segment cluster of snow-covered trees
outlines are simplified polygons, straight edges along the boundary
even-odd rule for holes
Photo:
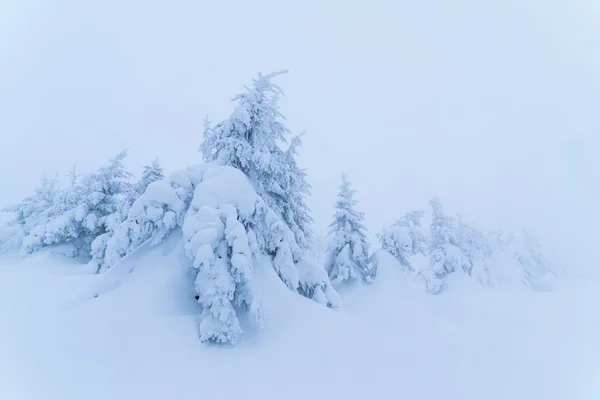
[[[19,248],[23,256],[45,248],[59,248],[64,255],[81,259],[99,273],[106,271],[143,245],[157,245],[174,232],[180,232],[185,254],[196,276],[195,289],[201,310],[199,333],[201,340],[219,343],[235,343],[242,333],[241,313],[252,314],[260,326],[264,318],[260,298],[253,279],[255,268],[273,268],[285,286],[294,292],[334,309],[341,305],[335,287],[352,281],[373,282],[377,268],[370,253],[363,213],[356,209],[357,202],[347,177],[343,176],[326,247],[321,248],[312,231],[313,218],[305,200],[310,193],[306,172],[296,162],[297,151],[302,144],[301,136],[292,136],[279,110],[278,99],[282,92],[271,80],[281,73],[266,75],[259,75],[245,92],[235,97],[236,105],[230,117],[214,125],[206,123],[201,149],[205,163],[174,172],[166,178],[157,160],[146,166],[137,180],[122,164],[127,152],[121,152],[97,171],[82,175],[72,174],[68,185],[61,187],[56,180],[45,179],[33,194],[6,210],[15,216],[0,232],[0,249]],[[443,288],[448,274],[462,272],[487,284],[494,282],[493,256],[498,253],[510,254],[523,269],[523,282],[534,286],[538,277],[552,269],[530,240],[523,246],[515,246],[515,237],[497,233],[485,235],[462,220],[445,214],[440,201],[431,200],[430,224],[424,224],[425,212],[409,212],[377,236],[383,249],[396,257],[407,271],[422,278],[429,292],[436,293]],[[412,262],[419,256],[428,262]]]
[[[132,181],[132,174],[125,169],[123,161],[128,152],[123,151],[110,160],[109,164],[93,172],[79,176],[72,172],[70,183],[67,187],[60,188],[56,180],[44,179],[40,188],[20,203],[4,210],[16,214],[4,231],[11,231],[10,240],[0,243],[5,248],[11,245],[19,244],[22,254],[29,254],[45,247],[60,245],[65,254],[76,257],[95,259],[95,255],[113,233],[115,229],[126,216],[133,201],[143,193],[151,182],[163,178],[162,169],[157,160],[145,167],[141,177],[138,181]]]
[[[516,280],[532,288],[541,288],[556,272],[554,265],[541,254],[539,244],[530,235],[495,231],[487,234],[466,222],[463,217],[447,215],[439,198],[432,198],[429,203],[430,212],[412,211],[407,213],[389,227],[376,234],[382,249],[395,256],[406,273],[420,278],[430,294],[437,294],[444,288],[449,274],[460,273],[472,277],[484,285],[491,286],[502,280]],[[357,202],[346,175],[344,173],[335,208],[335,212],[331,225],[325,267],[334,285],[359,279],[369,282],[376,278],[376,257],[370,256],[364,223],[364,214],[355,209]]]
[[[430,211],[429,215],[422,211],[413,211],[406,214],[390,227],[377,234],[381,247],[399,260],[406,272],[421,277],[429,293],[435,294],[442,290],[449,275],[455,273],[462,273],[474,278],[484,285],[492,285],[510,275],[511,279],[516,279],[528,286],[535,288],[543,286],[546,278],[554,275],[556,271],[554,265],[540,253],[538,244],[528,234],[505,233],[497,231],[486,234],[465,222],[461,216],[455,217],[447,214],[438,198],[429,201]],[[423,223],[426,218],[428,223]]]

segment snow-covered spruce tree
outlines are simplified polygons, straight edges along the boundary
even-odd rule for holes
[[[407,213],[390,227],[377,234],[380,243],[382,248],[394,256],[400,261],[401,265],[409,271],[415,271],[410,262],[411,257],[418,254],[427,255],[429,250],[429,240],[426,234],[422,232],[422,228],[421,221],[424,215],[423,211],[413,211]]]
[[[122,255],[116,254],[107,255],[107,248],[113,237],[119,231],[122,236],[127,229],[127,225],[122,226],[133,204],[146,190],[151,183],[161,180],[165,178],[163,170],[157,158],[149,165],[145,165],[140,178],[137,183],[131,185],[128,191],[123,193],[123,198],[119,210],[111,215],[111,221],[108,231],[97,237],[92,243],[92,247],[91,251],[92,261],[97,267],[100,272],[106,270],[112,263],[108,259],[112,257],[111,261],[118,259]],[[128,238],[130,234],[125,234]]]
[[[147,187],[153,182],[161,180],[165,178],[164,172],[162,168],[158,159],[155,159],[152,163],[143,167],[143,171],[141,176],[139,180],[136,184],[134,188],[136,196],[135,195],[135,199],[145,192]]]
[[[295,263],[291,255],[300,252],[293,233],[282,218],[270,208],[256,192],[249,180],[239,169],[211,164],[203,164],[175,172],[167,179],[151,183],[145,192],[133,204],[126,220],[118,228],[108,242],[105,255],[110,267],[144,243],[152,245],[159,243],[172,232],[180,227],[186,255],[196,274],[195,288],[199,302],[203,309],[198,332],[202,341],[221,343],[235,343],[242,331],[240,320],[244,312],[253,315],[261,326],[263,319],[259,297],[253,285],[252,276],[255,267],[272,266],[287,287],[329,307],[336,308],[339,300],[323,269],[308,267],[301,262]],[[265,261],[264,255],[271,255],[270,261]]]
[[[194,177],[194,195],[183,222],[183,233],[187,253],[197,270],[196,287],[199,302],[204,308],[200,325],[200,336],[202,340],[234,343],[241,332],[236,308],[248,310],[262,324],[262,310],[252,283],[252,269],[256,265],[264,263],[263,255],[271,254],[273,267],[287,287],[323,304],[335,308],[339,300],[324,271],[303,261],[295,264],[292,255],[300,251],[294,235],[283,219],[267,205],[265,201],[256,193],[246,176],[236,169],[222,166],[209,166],[202,177]]]
[[[445,214],[441,202],[438,198],[433,198],[429,203],[432,213],[432,220],[430,228],[430,269],[426,270],[422,273],[428,291],[433,294],[440,292],[443,287],[443,278],[447,275],[461,268],[468,273],[469,265],[461,250],[459,237],[455,219]]]
[[[358,202],[354,197],[355,191],[351,187],[346,174],[343,174],[334,213],[333,220],[329,226],[330,242],[325,267],[331,281],[336,284],[357,279],[363,279],[370,283],[373,278],[373,269],[369,257],[369,247],[366,235],[366,229],[364,225],[364,213],[358,211],[354,208]]]
[[[459,246],[462,252],[466,266],[466,272],[484,285],[492,285],[491,266],[492,249],[486,236],[479,230],[465,222],[462,216],[459,215],[457,219],[458,236]]]
[[[9,221],[7,225],[1,228],[0,243],[0,249],[6,250],[10,248],[19,246],[24,236],[28,235],[31,230],[36,226],[45,222],[48,218],[48,211],[52,206],[56,200],[59,194],[59,186],[56,179],[43,178],[40,187],[36,188],[31,196],[26,197],[20,203],[6,208],[0,211],[14,214],[14,217]]]
[[[280,147],[288,143],[290,132],[283,122],[284,118],[279,110],[278,96],[283,94],[282,90],[271,82],[273,78],[288,71],[283,71],[265,75],[259,75],[244,93],[237,95],[234,99],[237,103],[233,112],[229,118],[212,127],[207,121],[201,150],[206,161],[219,163],[240,169],[247,175],[259,194],[274,211],[278,213],[288,225],[294,234],[299,247],[303,251],[310,247],[312,236],[311,224],[313,220],[306,202],[306,197],[310,191],[310,185],[306,182],[306,172],[298,166],[296,160],[297,149],[302,145],[301,136],[292,137],[287,149]]]
[[[197,270],[195,285],[199,303],[203,306],[199,331],[200,341],[210,341],[218,343],[236,342],[242,330],[235,308],[249,309],[253,308],[260,325],[262,321],[259,303],[255,301],[255,294],[252,287],[251,276],[253,257],[248,232],[239,220],[238,210],[230,204],[220,205],[217,209],[200,201],[190,207],[183,226],[183,230],[186,241],[186,253],[193,261],[193,265]]]
[[[84,176],[80,183],[62,191],[52,206],[47,210],[48,220],[35,226],[23,240],[22,252],[28,254],[48,245],[70,244],[72,257],[79,256],[89,259],[92,251],[92,243],[96,238],[101,237],[113,229],[119,220],[123,202],[131,190],[130,175],[123,165],[123,161],[127,153],[123,151],[113,158],[107,166],[101,168],[95,172]]]
[[[308,255],[313,236],[310,225],[313,221],[306,202],[306,197],[310,191],[310,186],[306,180],[306,172],[298,166],[296,160],[297,150],[302,143],[301,136],[292,137],[289,142],[290,132],[282,121],[284,119],[279,110],[278,97],[283,91],[272,83],[272,79],[284,72],[279,72],[264,76],[260,74],[251,87],[233,99],[238,103],[229,118],[214,126],[206,123],[201,150],[206,161],[239,169],[247,176],[258,194],[266,204],[286,225],[293,234],[293,245],[289,244],[289,257],[295,265],[292,269],[298,274],[297,279],[289,279],[276,267],[281,278],[289,288],[313,300],[320,296],[318,288],[329,288],[330,284],[326,273],[316,263],[309,260]],[[275,265],[280,264],[281,257],[276,255],[273,249],[268,246],[261,249],[274,258]],[[329,297],[335,297],[335,293],[330,293]],[[282,147],[289,143],[287,148]]]
[[[516,257],[517,261],[521,265],[524,272],[524,278],[523,283],[531,288],[545,290],[548,285],[548,280],[556,276],[557,268],[546,256],[542,254],[542,247],[539,241],[528,232],[523,232],[523,251],[518,253]]]
[[[512,232],[494,231],[488,237],[489,242],[494,254],[494,270],[492,271],[494,279],[508,281],[518,281],[526,286],[536,290],[546,290],[551,284],[551,280],[557,276],[557,268],[547,257],[542,254],[542,248],[538,240],[528,233],[524,231],[520,232]]]
[[[18,204],[6,208],[1,211],[9,213],[14,213],[14,219],[9,223],[21,226],[27,232],[38,223],[38,218],[49,208],[51,207],[57,196],[59,191],[59,187],[56,179],[43,178],[40,187],[35,189],[33,195],[27,197]]]

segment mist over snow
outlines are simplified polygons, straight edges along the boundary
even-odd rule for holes
[[[281,81],[286,93],[281,105],[293,132],[307,131],[299,162],[308,169],[313,192],[310,202],[319,230],[325,232],[325,221],[330,219],[338,175],[345,170],[354,181],[371,232],[389,223],[390,217],[421,206],[434,194],[481,223],[526,226],[568,248],[570,256],[594,245],[591,228],[599,218],[593,202],[597,194],[600,116],[596,107],[600,102],[598,8],[592,0],[567,1],[423,2],[377,1],[369,4],[311,1],[294,4],[260,0],[249,2],[226,1],[210,2],[107,1],[100,4],[66,1],[55,4],[31,0],[2,4],[0,50],[4,54],[0,74],[0,129],[6,139],[0,150],[0,168],[13,172],[3,177],[4,189],[2,204],[11,204],[30,192],[43,174],[66,173],[74,163],[83,171],[92,169],[123,148],[131,148],[129,163],[132,167],[159,157],[168,171],[200,161],[196,149],[205,115],[220,121],[231,109],[230,99],[257,72],[288,68],[292,72]]]
[[[0,335],[0,389],[18,399],[225,398],[304,398],[296,378],[327,398],[385,398],[391,392],[417,399],[588,399],[600,391],[600,319],[596,317],[600,212],[600,7],[595,0],[415,1],[377,0],[373,2],[241,0],[203,1],[109,0],[102,2],[24,0],[0,4],[0,209],[17,204],[14,215],[0,211],[0,251],[0,285],[0,326],[8,327]],[[60,187],[39,185],[43,177],[60,181]],[[223,384],[223,376],[235,376],[239,385]],[[70,183],[72,166],[83,177]],[[493,230],[527,230],[514,235]],[[288,74],[261,76],[286,69]]]

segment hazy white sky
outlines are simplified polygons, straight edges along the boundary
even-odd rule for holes
[[[349,171],[372,231],[395,220],[407,210],[424,206],[433,193],[445,199],[450,208],[484,223],[530,228],[549,238],[561,240],[566,251],[593,249],[599,239],[594,224],[600,223],[597,207],[600,190],[600,8],[595,0],[412,1],[400,0],[361,2],[307,0],[302,2],[266,1],[107,1],[103,2],[24,0],[0,3],[0,169],[3,173],[0,206],[12,203],[29,193],[43,174],[66,173],[74,163],[82,171],[95,168],[123,148],[130,148],[129,166],[136,169],[158,156],[168,171],[202,161],[198,149],[205,114],[215,121],[227,116],[233,106],[230,100],[257,73],[288,68],[290,73],[277,79],[287,94],[282,104],[293,132],[307,131],[300,162],[307,167],[314,194],[310,201],[321,232],[329,219],[341,171]]]

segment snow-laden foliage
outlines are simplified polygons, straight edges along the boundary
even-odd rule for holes
[[[59,192],[50,207],[41,214],[45,217],[23,238],[21,249],[23,253],[28,254],[48,245],[68,244],[72,246],[72,255],[89,258],[92,247],[92,243],[95,239],[112,231],[121,218],[123,211],[123,205],[131,191],[130,174],[123,165],[123,161],[127,153],[123,151],[113,158],[107,166],[101,168],[95,172],[84,176],[80,183]]]
[[[461,270],[469,274],[470,265],[461,248],[456,219],[446,214],[439,199],[435,198],[429,202],[432,214],[432,218],[429,235],[430,251],[429,250],[430,264],[428,270],[423,271],[423,278],[425,279],[427,290],[431,293],[437,293],[442,290],[444,277],[449,274]]]
[[[358,279],[363,279],[368,282],[372,281],[374,270],[369,259],[369,246],[366,235],[366,229],[364,225],[364,213],[358,211],[354,208],[358,202],[354,197],[355,191],[351,187],[346,174],[343,174],[334,213],[333,220],[329,226],[330,243],[326,260],[325,268],[332,282],[337,284]]]
[[[20,246],[22,240],[32,229],[40,224],[45,223],[50,218],[48,211],[53,205],[59,194],[59,187],[56,179],[43,178],[40,187],[36,188],[31,196],[26,197],[18,204],[6,208],[1,211],[11,213],[15,216],[8,222],[7,226],[0,228],[0,249],[6,250],[7,249]]]
[[[9,223],[0,227],[0,253],[19,248],[20,245],[24,236],[24,233],[20,226]]]
[[[540,243],[532,236],[526,232],[512,232],[494,231],[488,237],[488,241],[494,255],[494,265],[491,272],[492,276],[495,281],[499,281],[508,279],[513,280],[518,280],[528,287],[537,290],[546,290],[551,285],[551,281],[557,274],[557,267],[547,258],[543,255]],[[504,265],[503,269],[497,268],[497,264]]]
[[[125,222],[135,201],[145,197],[145,192],[151,184],[164,179],[164,173],[159,163],[156,159],[150,165],[146,165],[139,180],[134,184],[129,186],[129,190],[123,194],[119,211],[110,216],[111,221],[106,232],[96,238],[91,245],[91,253],[92,261],[101,273],[112,265],[125,254],[122,249],[134,248],[142,244],[148,231],[141,230],[137,233],[128,231],[131,225]],[[162,227],[166,234],[176,225],[168,219],[173,217],[171,212],[161,219]],[[155,219],[154,224],[158,223],[157,210],[150,209],[148,210]],[[137,213],[147,211],[139,206],[133,211],[134,218],[138,217]],[[161,189],[154,188],[149,192],[154,195],[156,190],[161,191]],[[132,229],[136,229],[138,225],[134,224]],[[155,237],[161,236],[157,234]]]
[[[40,222],[38,218],[42,217],[42,214],[51,207],[56,199],[59,192],[59,187],[56,179],[52,180],[45,177],[42,181],[41,186],[35,189],[33,195],[29,196],[24,199],[20,203],[6,208],[2,211],[10,213],[14,213],[14,219],[9,223],[22,227],[24,231],[28,232]]]
[[[410,271],[414,271],[414,267],[410,264],[410,258],[418,254],[427,255],[429,250],[429,240],[426,234],[422,230],[422,219],[425,212],[419,211],[413,211],[406,214],[390,227],[377,234],[380,243],[383,249],[387,251],[398,259],[403,267]]]
[[[305,297],[309,298],[318,303],[333,309],[339,308],[341,304],[341,299],[331,283],[327,273],[317,262],[309,257],[306,257],[296,264],[296,268],[299,274],[299,284],[296,290]]]
[[[117,263],[121,258],[130,253],[147,241],[153,245],[160,243],[175,228],[181,224],[190,198],[190,194],[185,186],[180,186],[175,179],[169,181],[163,180],[154,182],[149,185],[146,190],[132,205],[126,219],[117,226],[112,235],[108,236],[106,242],[99,243],[94,256],[99,266],[103,269],[109,268]]]
[[[262,313],[258,296],[252,284],[252,271],[268,256],[273,267],[285,285],[291,290],[333,308],[339,307],[339,299],[325,272],[314,263],[307,259],[296,262],[293,256],[302,254],[293,233],[279,215],[271,209],[256,192],[246,176],[238,169],[212,164],[203,164],[173,173],[169,178],[151,183],[145,192],[133,204],[127,218],[117,229],[106,245],[106,262],[109,267],[144,243],[156,244],[161,242],[172,230],[179,227],[183,233],[185,252],[196,273],[195,287],[199,302],[203,308],[199,330],[202,341],[235,343],[242,331],[239,312],[251,312],[262,325]]]
[[[305,198],[310,192],[310,186],[306,180],[306,172],[297,165],[296,158],[298,149],[302,144],[301,136],[290,137],[290,132],[283,122],[284,118],[279,110],[278,97],[283,94],[280,88],[272,83],[272,79],[284,72],[279,72],[267,75],[259,75],[253,82],[252,86],[234,98],[237,103],[233,112],[229,118],[213,126],[207,122],[204,133],[204,139],[201,150],[206,161],[215,162],[242,170],[247,175],[259,194],[267,204],[272,209],[281,217],[293,232],[296,242],[302,251],[310,247],[313,234],[311,229],[312,219]],[[294,255],[295,261],[300,259]]]
[[[325,266],[327,255],[327,251],[329,246],[329,242],[328,235],[315,235],[308,250],[305,254],[312,259],[319,265]]]
[[[262,321],[259,301],[252,285],[252,266],[257,244],[252,229],[247,230],[242,221],[249,219],[254,211],[255,199],[243,189],[248,189],[232,181],[237,186],[232,190],[237,192],[235,196],[223,202],[219,191],[214,188],[214,180],[207,176],[207,179],[197,183],[193,199],[185,217],[182,227],[186,253],[197,270],[195,286],[199,302],[203,308],[199,330],[201,341],[211,341],[219,343],[228,342],[235,343],[242,331],[235,308],[250,310],[256,316],[258,321]]]
[[[429,230],[425,229],[421,221],[426,217],[425,213],[418,211],[409,212],[394,224],[377,235],[383,250],[394,256],[410,275],[417,276],[424,282],[428,292],[434,294],[439,292],[444,288],[449,274],[462,273],[475,279],[485,286],[491,286],[520,283],[537,290],[547,289],[551,284],[551,279],[557,274],[555,266],[542,254],[541,246],[529,235],[507,234],[501,231],[494,231],[487,234],[466,222],[462,216],[453,217],[446,214],[439,199],[435,198],[430,201]]]
[[[517,247],[522,251],[513,252],[518,264],[524,272],[524,276],[523,283],[533,288],[544,288],[546,279],[556,276],[556,266],[542,254],[542,247],[538,240],[529,234],[524,233],[522,246]]]
[[[151,183],[164,179],[165,177],[163,169],[160,164],[158,159],[155,159],[152,163],[143,167],[143,171],[141,176],[139,180],[136,184],[134,188],[136,194],[137,194],[136,198],[143,194]]]
[[[466,272],[470,275],[474,277],[480,282],[485,285],[489,285],[493,284],[491,267],[492,261],[492,249],[485,234],[479,230],[465,222],[463,218],[459,216],[457,221],[458,235],[458,245],[461,250],[466,263]]]

